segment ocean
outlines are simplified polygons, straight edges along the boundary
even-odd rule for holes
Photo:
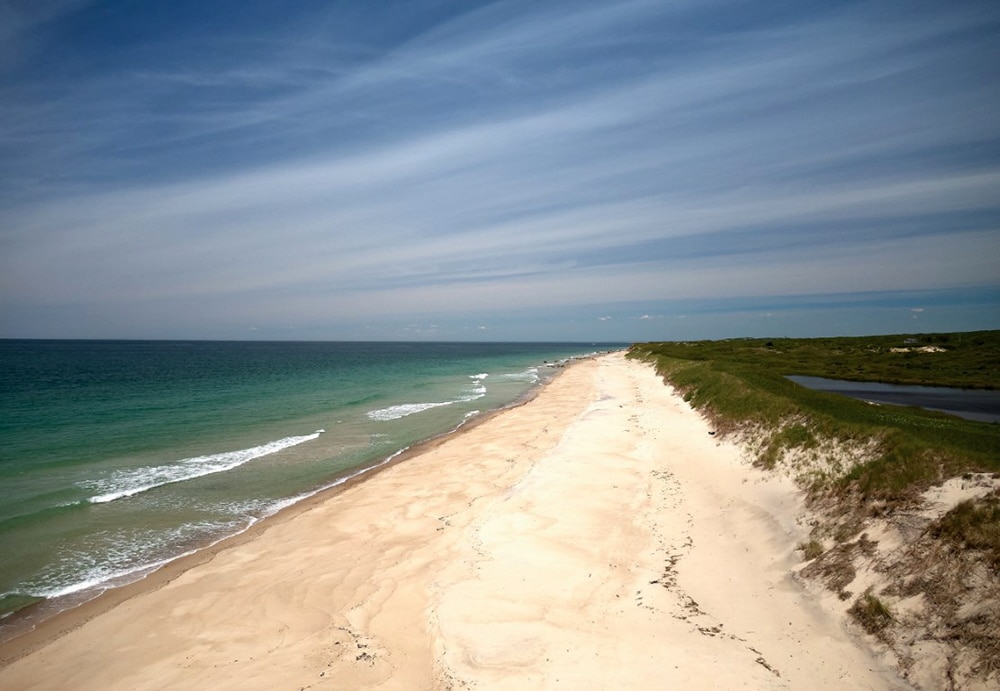
[[[113,587],[137,580],[167,562],[239,532],[287,506],[387,462],[414,443],[455,430],[472,418],[517,402],[572,358],[624,347],[620,344],[42,341],[0,339],[0,638],[17,618],[9,615],[33,604],[35,610],[68,608]]]

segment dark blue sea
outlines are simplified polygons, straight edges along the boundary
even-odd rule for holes
[[[40,341],[1,340],[0,345],[0,618],[36,602],[71,606],[112,587],[134,581],[170,561],[242,530],[285,507],[381,464],[417,442],[454,430],[473,417],[517,402],[572,358],[622,346],[607,344],[536,344]]]

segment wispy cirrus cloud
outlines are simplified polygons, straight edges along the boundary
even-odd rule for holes
[[[269,25],[247,19],[236,28],[209,34],[179,19],[174,31],[118,51],[111,45],[79,47],[83,65],[70,80],[54,68],[10,72],[0,88],[1,146],[2,294],[13,321],[7,333],[53,333],[56,327],[30,321],[32,306],[64,312],[76,304],[97,315],[157,312],[167,334],[226,333],[285,320],[332,338],[364,318],[403,323],[408,315],[501,316],[510,325],[518,311],[593,307],[595,321],[627,306],[663,301],[995,287],[1000,270],[996,252],[1000,214],[1000,140],[995,127],[1000,91],[987,66],[1000,13],[980,3],[958,3],[917,15],[891,3],[878,10],[850,4],[761,10],[742,3],[497,3],[453,12],[418,3],[351,11],[311,7]],[[376,30],[372,19],[410,13]],[[510,335],[532,337],[528,319]],[[80,38],[69,25],[62,29],[71,46]]]

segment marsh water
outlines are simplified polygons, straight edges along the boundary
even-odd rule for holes
[[[875,403],[918,407],[942,412],[970,420],[982,422],[1000,422],[1000,391],[889,384],[874,382],[861,382],[792,375],[788,379],[798,384],[814,390],[830,392]]]

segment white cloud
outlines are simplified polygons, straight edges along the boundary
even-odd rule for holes
[[[970,142],[995,142],[994,84],[978,82],[972,42],[949,39],[949,31],[971,26],[962,9],[944,10],[939,22],[901,17],[889,29],[871,24],[864,7],[836,10],[815,19],[692,38],[699,50],[668,52],[663,38],[681,34],[695,3],[638,2],[536,5],[500,3],[455,18],[368,58],[334,55],[323,37],[335,17],[292,25],[305,34],[283,58],[272,48],[265,58],[239,54],[203,67],[151,63],[65,85],[66,97],[34,107],[23,97],[0,107],[0,133],[8,142],[32,143],[35,168],[64,171],[74,185],[22,173],[16,161],[2,167],[9,186],[37,202],[9,202],[0,211],[0,292],[9,306],[97,305],[155,309],[238,315],[263,328],[289,314],[299,322],[464,311],[469,314],[590,305],[611,320],[610,304],[679,299],[945,289],[995,285],[1000,272],[996,207],[1000,168],[981,157],[961,155]],[[163,96],[207,89],[258,90],[246,103],[183,108]],[[170,180],[120,178],[124,159],[139,157],[143,172],[171,162],[166,143],[186,161]],[[214,167],[222,141],[249,158],[234,168]],[[932,95],[922,75],[940,75],[941,65],[961,71],[964,81],[943,79]],[[158,132],[149,139],[125,140],[118,112],[128,115],[130,130]],[[288,154],[250,155],[272,140],[287,145]],[[144,109],[154,90],[166,113]],[[958,152],[940,164],[934,151]]]

